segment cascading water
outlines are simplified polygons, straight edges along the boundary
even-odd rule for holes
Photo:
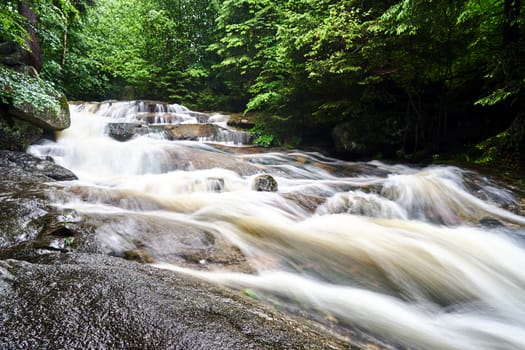
[[[190,274],[240,290],[251,288],[258,297],[285,310],[315,319],[343,335],[357,330],[374,335],[394,347],[416,349],[525,349],[525,218],[504,208],[519,208],[522,204],[509,191],[476,174],[454,167],[411,168],[380,163],[347,163],[312,153],[242,153],[242,148],[231,152],[198,142],[174,141],[145,134],[120,142],[107,136],[107,124],[116,119],[137,122],[145,113],[181,115],[178,122],[204,117],[181,107],[152,107],[135,102],[96,105],[72,106],[72,126],[58,135],[57,142],[32,146],[28,152],[41,157],[49,157],[79,175],[79,181],[62,184],[62,193],[53,198],[57,206],[74,209],[95,223],[98,243],[108,254],[123,255],[130,250],[140,250],[158,267]],[[253,179],[261,173],[271,174],[278,182],[279,192],[257,192],[252,189]],[[212,116],[211,121],[224,122],[224,116]]]

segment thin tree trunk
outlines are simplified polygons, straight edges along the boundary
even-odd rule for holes
[[[62,73],[63,73],[66,62],[66,58],[68,41],[68,26],[67,19],[65,19],[64,27],[63,40],[63,46],[61,63],[61,67]]]

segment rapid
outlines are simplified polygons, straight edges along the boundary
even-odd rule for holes
[[[28,152],[38,157],[49,158],[74,172],[80,180],[60,183],[60,192],[50,197],[56,207],[73,209],[96,224],[96,240],[108,254],[123,256],[134,251],[156,267],[188,274],[232,288],[297,316],[313,320],[341,336],[398,349],[451,349],[464,350],[525,349],[525,217],[521,215],[524,204],[511,190],[478,173],[452,166],[409,167],[378,162],[347,162],[327,157],[319,153],[298,151],[266,152],[242,146],[248,136],[226,127],[227,116],[197,113],[180,106],[130,101],[70,105],[72,126],[58,134],[56,142],[48,141],[31,146]],[[178,141],[165,135],[174,125],[212,125],[217,128],[213,137],[198,137]],[[261,174],[270,174],[278,184],[277,192],[254,191],[253,182]],[[111,123],[133,125],[133,135],[126,140],[117,140],[107,132]]]

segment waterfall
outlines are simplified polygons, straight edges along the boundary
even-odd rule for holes
[[[148,256],[156,267],[185,273],[247,293],[288,312],[322,323],[340,335],[363,333],[363,339],[401,349],[525,349],[525,217],[521,216],[523,204],[511,191],[474,172],[451,166],[412,167],[374,162],[361,163],[345,162],[316,153],[296,151],[284,152],[250,153],[238,147],[227,150],[197,141],[178,141],[146,134],[135,135],[125,142],[114,140],[107,133],[107,124],[117,120],[132,123],[144,123],[144,112],[181,124],[189,120],[226,126],[227,116],[198,114],[181,106],[131,101],[71,106],[72,126],[57,135],[57,141],[31,146],[29,152],[40,157],[49,157],[77,174],[79,181],[61,183],[63,190],[52,199],[57,207],[74,209],[94,223],[98,242],[108,254],[123,256],[130,250],[139,250]],[[262,173],[272,175],[278,183],[279,192],[257,192],[252,189],[253,180]]]

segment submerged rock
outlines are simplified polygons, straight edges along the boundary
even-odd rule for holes
[[[0,307],[2,314],[0,321],[0,348],[13,349],[41,348],[86,349],[104,348],[119,349],[302,349],[347,349],[349,344],[323,333],[312,325],[294,320],[235,292],[190,277],[103,255],[54,253],[42,256],[31,263],[17,260],[0,260]]]
[[[488,217],[483,217],[483,218],[479,220],[479,224],[480,224],[485,227],[489,228],[504,227],[505,225],[500,221],[494,218]]]

